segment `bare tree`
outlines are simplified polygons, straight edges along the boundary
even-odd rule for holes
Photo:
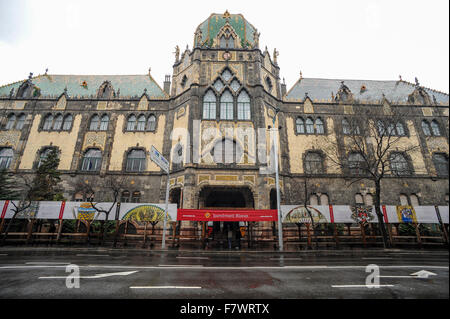
[[[328,146],[323,150],[330,163],[339,167],[351,184],[365,179],[371,180],[375,187],[374,205],[385,248],[390,246],[380,206],[381,202],[382,180],[387,176],[407,177],[412,174],[412,164],[410,159],[414,153],[420,151],[419,140],[411,141],[408,137],[407,125],[408,111],[393,110],[389,107],[375,107],[369,108],[365,107],[358,110],[358,114],[343,119],[341,125],[337,125],[335,140],[330,136]],[[409,132],[409,137],[414,137],[415,131]]]
[[[15,192],[18,201],[11,200],[10,202],[12,206],[13,215],[9,221],[3,236],[2,241],[2,245],[4,245],[9,232],[11,226],[18,215],[23,212],[30,208],[33,202],[33,198],[36,191],[34,184],[31,177],[20,174],[16,174],[16,180],[17,182]]]
[[[128,177],[124,176],[117,176],[97,177],[90,178],[78,178],[75,182],[75,189],[84,193],[88,201],[98,214],[104,214],[106,219],[101,220],[100,239],[100,244],[102,243],[105,235],[106,229],[104,226],[106,221],[108,220],[113,208],[119,200],[121,193],[128,184]],[[99,193],[103,193],[103,202],[111,202],[110,206],[106,208],[98,206],[100,202],[94,200]],[[89,238],[89,228],[88,230],[88,240]],[[90,224],[89,222],[88,229]]]

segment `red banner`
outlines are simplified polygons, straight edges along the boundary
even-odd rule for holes
[[[384,222],[387,223],[389,223],[387,214],[386,207],[385,205],[382,205],[382,210],[384,218]]]
[[[220,210],[198,209],[178,209],[177,214],[177,220],[202,221],[277,221],[277,210]]]
[[[63,217],[63,215],[65,207],[65,202],[64,200],[61,204],[59,215],[59,216],[60,221]]]
[[[9,204],[9,200],[6,200],[3,207],[1,215],[1,219],[3,219],[5,215]]]

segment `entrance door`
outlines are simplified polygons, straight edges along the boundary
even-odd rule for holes
[[[253,196],[249,188],[244,188],[208,187],[201,191],[199,201],[199,208],[204,209],[231,209],[236,210],[243,209],[254,208]],[[231,240],[231,248],[239,248],[241,240],[240,231],[241,222],[209,222],[207,226],[206,237],[207,237],[209,246],[216,248],[229,249],[230,247],[229,237]]]

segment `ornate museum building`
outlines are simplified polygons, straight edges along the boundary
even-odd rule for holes
[[[307,202],[312,205],[353,205],[357,203],[373,204],[374,185],[367,178],[350,184],[346,172],[332,165],[325,154],[326,145],[348,133],[347,123],[367,108],[389,111],[398,108],[410,111],[394,128],[407,145],[418,145],[414,153],[392,156],[392,167],[408,167],[408,174],[391,174],[383,180],[382,203],[386,205],[448,205],[449,95],[402,79],[383,81],[307,78],[301,76],[288,91],[277,62],[278,52],[259,48],[259,31],[241,15],[225,13],[211,15],[195,29],[193,48],[182,51],[176,46],[172,76],[167,75],[161,87],[149,73],[141,75],[67,75],[43,74],[0,87],[0,166],[12,172],[33,173],[50,149],[57,148],[60,158],[61,184],[66,199],[72,201],[86,201],[85,194],[75,187],[74,179],[126,175],[129,179],[129,188],[122,191],[121,202],[163,203],[165,199],[166,175],[150,158],[150,148],[154,145],[170,162],[170,201],[182,208],[224,207],[262,209],[276,208],[275,173],[270,169],[271,141],[269,126],[280,128],[278,149],[280,173],[281,201],[283,205],[303,204],[303,181],[308,175]],[[95,201],[107,200],[107,195],[98,190]]]

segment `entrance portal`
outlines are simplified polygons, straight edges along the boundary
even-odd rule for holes
[[[233,188],[225,187],[206,187],[200,192],[199,201],[199,208],[202,209],[214,208],[215,209],[243,209],[254,208],[254,204],[253,195],[250,189],[246,187]],[[208,222],[205,236],[212,247],[223,248],[231,248],[233,247],[240,248],[241,236],[240,227],[246,227],[248,223],[246,222]]]

